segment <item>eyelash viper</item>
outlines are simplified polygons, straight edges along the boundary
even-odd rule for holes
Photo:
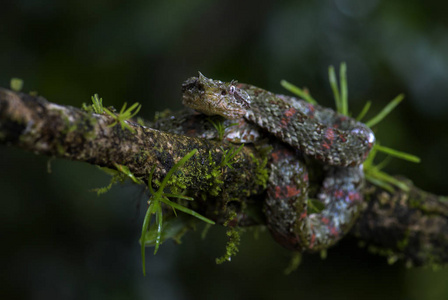
[[[221,115],[227,119],[236,120],[237,124],[226,129],[225,139],[231,142],[240,143],[254,142],[264,137],[275,137],[273,150],[270,155],[270,176],[264,208],[268,226],[273,236],[280,244],[289,249],[315,251],[327,248],[337,242],[350,228],[358,216],[362,200],[361,189],[363,185],[364,177],[361,164],[365,160],[375,141],[374,133],[365,125],[351,118],[329,109],[287,96],[274,94],[268,91],[246,84],[240,84],[234,81],[228,83],[217,80],[210,79],[199,73],[199,77],[192,77],[182,84],[183,104],[206,115]],[[314,168],[319,164],[324,174],[319,191],[312,194],[324,209],[313,213],[307,213],[310,195],[310,177],[308,167],[310,160]]]

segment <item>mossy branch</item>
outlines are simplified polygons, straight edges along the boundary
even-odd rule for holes
[[[408,187],[404,190],[395,186],[392,193],[369,182],[364,191],[367,200],[365,210],[351,231],[352,235],[359,239],[361,246],[365,246],[370,252],[386,256],[391,264],[399,259],[405,261],[407,266],[427,266],[435,269],[448,265],[448,197],[438,196],[424,191],[417,187],[408,179],[401,177],[396,178]]]
[[[154,167],[153,180],[161,182],[173,166],[194,149],[198,149],[197,154],[189,160],[184,167],[190,170],[181,181],[182,189],[189,190],[189,195],[195,197],[195,210],[214,220],[228,220],[228,215],[223,215],[222,206],[235,199],[247,198],[256,203],[261,203],[264,196],[265,185],[259,183],[260,164],[266,159],[253,146],[245,145],[233,157],[231,166],[221,164],[227,153],[235,153],[235,146],[222,142],[160,131],[140,124],[131,120],[126,120],[126,126],[109,126],[117,120],[107,114],[97,114],[72,107],[50,103],[44,98],[0,88],[0,143],[45,155],[90,163],[94,165],[116,169],[117,165],[126,166],[136,178],[148,182],[148,177]],[[372,251],[388,256],[390,262],[400,258],[413,265],[423,265],[440,266],[448,263],[448,199],[422,191],[409,182],[407,191],[398,188],[390,192],[369,183],[364,191],[367,200],[364,213],[352,230],[352,234]],[[261,224],[262,221],[242,222],[237,226]],[[221,191],[216,195],[211,195],[206,192],[211,188]]]
[[[98,114],[73,107],[60,105],[49,102],[44,98],[0,88],[0,143],[24,149],[39,154],[55,157],[87,162],[94,165],[116,169],[117,165],[125,166],[138,178],[147,183],[151,169],[155,167],[153,179],[161,181],[172,167],[183,157],[196,148],[199,152],[194,158],[188,161],[187,165],[191,171],[184,182],[185,188],[195,193],[207,190],[212,183],[213,178],[204,180],[206,174],[210,174],[215,168],[207,162],[211,159],[216,165],[220,165],[223,157],[227,151],[233,151],[234,146],[224,143],[168,133],[143,126],[132,120],[126,120],[127,127],[117,126],[109,126],[117,121],[109,114]],[[239,194],[233,189],[228,187],[237,182],[244,186],[249,187],[256,193],[261,193],[263,188],[253,183],[255,177],[248,170],[256,167],[250,155],[259,156],[251,147],[245,147],[232,158],[239,163],[234,163],[231,167],[224,165],[220,167],[222,183],[223,197],[232,198]]]

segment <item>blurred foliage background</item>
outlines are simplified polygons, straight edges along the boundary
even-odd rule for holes
[[[286,93],[279,84],[281,78],[306,87],[322,105],[333,106],[332,94],[327,79],[327,67],[347,61],[350,107],[355,116],[367,100],[373,100],[370,118],[398,93],[405,93],[407,99],[377,127],[377,137],[383,145],[418,155],[422,160],[421,165],[394,160],[387,169],[390,174],[403,174],[428,191],[447,195],[448,107],[448,2],[407,0],[235,1],[178,0],[174,1],[104,1],[2,0],[0,15],[0,86],[9,87],[10,77],[23,78],[25,91],[37,91],[50,101],[79,107],[97,92],[106,104],[120,107],[123,102],[141,102],[143,106],[140,116],[151,120],[156,111],[181,109],[180,86],[184,79],[196,75],[198,70],[210,77],[225,80],[236,79],[280,93]],[[325,261],[317,255],[306,255],[300,268],[288,277],[281,273],[288,264],[290,253],[275,243],[265,231],[244,233],[239,254],[229,263],[215,265],[215,258],[223,254],[226,239],[223,229],[217,226],[211,229],[205,240],[200,239],[201,228],[185,237],[182,244],[165,243],[154,257],[148,249],[147,277],[142,277],[138,241],[142,218],[146,205],[144,192],[129,184],[117,187],[100,198],[89,189],[106,185],[109,178],[91,165],[55,159],[51,161],[51,173],[46,172],[48,158],[1,145],[0,150],[0,219],[3,245],[1,259],[1,293],[10,298],[55,299],[226,299],[230,298],[359,299],[448,299],[448,270],[406,269],[401,262],[389,266],[385,258],[370,255],[352,239],[346,239],[330,250]]]

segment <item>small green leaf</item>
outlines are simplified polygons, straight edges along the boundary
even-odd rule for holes
[[[126,119],[130,119],[134,117],[140,111],[141,107],[141,105],[137,102],[138,103],[134,103],[126,112]]]
[[[135,176],[129,169],[129,168],[123,165],[118,164],[114,163],[114,164],[117,169],[117,170],[121,172],[127,176],[134,182],[138,184],[144,184],[144,182],[140,179],[135,177]]]
[[[327,254],[327,249],[324,249],[320,251],[320,256],[322,260],[325,260],[327,258],[328,252]]]
[[[181,159],[170,169],[160,185],[159,190],[163,191],[171,176],[181,167],[194,155],[199,151],[196,149],[194,149],[186,155]]]
[[[13,91],[20,92],[22,90],[23,86],[24,83],[22,79],[18,78],[11,78],[10,83],[10,87]]]
[[[163,210],[161,204],[161,202],[171,207],[176,215],[176,209],[195,217],[198,219],[211,224],[215,224],[213,221],[199,214],[194,211],[168,199],[168,197],[172,197],[187,200],[193,200],[192,198],[182,195],[167,193],[164,192],[165,187],[174,173],[188,161],[191,157],[197,153],[198,149],[193,149],[176,163],[168,172],[160,184],[158,190],[154,192],[152,179],[155,169],[155,165],[150,171],[148,179],[148,186],[151,196],[148,202],[149,205],[144,219],[140,241],[141,245],[141,249],[143,273],[145,274],[145,253],[144,249],[145,245],[149,245],[154,243],[155,247],[154,254],[156,254],[160,245],[163,240]],[[149,230],[151,217],[155,213],[155,223],[157,227],[157,231]],[[126,173],[126,169],[121,168]]]
[[[291,259],[288,267],[284,270],[284,274],[287,275],[291,274],[294,271],[300,266],[302,259],[302,253],[300,252],[293,252],[291,255]]]
[[[183,214],[176,217],[169,217],[163,220],[162,231],[160,241],[160,245],[167,240],[172,239],[176,242],[180,244],[180,238],[189,230],[193,228],[199,221],[198,219],[189,217],[189,215]],[[151,228],[147,231],[145,239],[145,246],[148,247],[155,246],[158,233],[158,227],[154,227],[156,228]],[[210,223],[206,225],[211,226]]]
[[[383,169],[391,160],[392,158],[391,156],[387,156],[385,159],[378,164],[376,165],[375,166],[376,169],[379,170]]]
[[[133,104],[130,108],[126,109],[127,105],[126,101],[121,109],[119,114],[115,114],[109,110],[107,108],[103,107],[104,112],[105,112],[113,118],[114,118],[114,122],[107,126],[109,127],[113,127],[117,124],[120,123],[121,128],[124,130],[125,128],[132,132],[133,133],[135,133],[135,129],[134,129],[125,122],[131,119],[140,111],[141,107],[141,106],[138,102]]]
[[[404,98],[404,94],[400,94],[392,100],[389,104],[385,106],[381,112],[379,113],[373,118],[367,122],[365,124],[369,127],[371,127],[377,124],[378,123],[388,115]]]
[[[197,213],[196,212],[181,205],[171,201],[166,198],[162,198],[161,201],[166,204],[174,208],[183,212],[191,215],[207,223],[214,225],[215,223],[215,222]]]
[[[98,94],[94,94],[91,98],[93,103],[92,106],[96,114],[101,114],[105,111],[104,110],[102,103],[102,98],[99,98]]]
[[[325,206],[322,202],[317,199],[309,198],[308,201],[308,214],[319,213],[325,208]]]
[[[194,198],[186,196],[174,194],[166,193],[164,193],[165,196],[169,198],[179,198],[184,200],[193,201],[194,199]]]
[[[373,184],[378,186],[391,193],[393,193],[394,190],[392,186],[389,184],[372,176],[368,174],[364,175],[366,176],[365,178]]]
[[[312,104],[317,104],[317,103],[309,93],[294,85],[285,80],[281,80],[281,85],[286,89],[292,93],[302,98],[306,101]]]
[[[338,86],[336,76],[335,71],[333,66],[330,66],[328,71],[329,73],[329,79],[330,83],[333,93],[335,101],[336,106],[336,110],[339,112],[342,112],[341,97]]]
[[[389,154],[389,155],[416,163],[420,163],[420,158],[414,155],[399,151],[395,150],[394,149],[378,145],[374,146],[376,147],[378,151]]]
[[[346,64],[344,61],[340,66],[340,80],[341,100],[341,113],[345,115],[348,115],[348,90],[346,76]]]
[[[366,114],[370,108],[371,104],[371,101],[367,101],[359,115],[358,115],[356,119],[357,121],[361,121],[362,119]]]
[[[366,172],[366,178],[373,183],[382,187],[386,189],[391,192],[393,192],[393,191],[392,187],[387,187],[391,184],[396,186],[402,190],[405,191],[409,191],[409,187],[403,182],[399,180],[392,176],[391,176],[384,172],[372,168],[367,171]]]
[[[156,204],[155,210],[156,214],[157,233],[156,242],[155,244],[154,255],[156,254],[159,248],[161,242],[162,228],[163,221],[162,208],[159,202],[154,203]]]
[[[236,255],[239,250],[238,248],[241,240],[240,232],[237,228],[233,227],[228,227],[228,231],[227,229],[226,234],[227,235],[229,239],[226,245],[226,253],[222,256],[218,258],[216,258],[216,264],[221,264],[227,261],[231,261],[231,256]],[[236,214],[234,213],[229,216],[229,217],[228,221],[233,218]],[[224,224],[226,227],[228,224],[227,220]]]
[[[232,145],[231,149],[227,150],[223,150],[223,154],[220,165],[218,166],[223,167],[225,167],[226,166],[231,169],[233,169],[232,165],[236,162],[232,162],[232,159],[241,151],[244,146],[244,144],[241,144],[238,149],[235,150],[235,149]]]
[[[217,131],[218,133],[218,139],[220,142],[223,138],[225,131],[225,127],[223,126],[223,122],[217,121],[218,122],[213,121],[212,117],[207,119]]]
[[[204,240],[208,232],[211,227],[211,224],[207,224],[209,223],[205,224],[205,225],[201,233],[201,239],[203,239]]]
[[[145,266],[145,249],[146,237],[146,233],[148,230],[150,223],[152,213],[153,215],[154,209],[154,205],[149,205],[149,206],[145,215],[144,220],[142,227],[142,232],[140,240],[141,244],[141,249],[142,265],[143,273],[144,277],[146,275]]]

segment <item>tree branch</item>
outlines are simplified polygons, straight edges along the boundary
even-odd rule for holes
[[[116,168],[116,164],[127,166],[134,175],[146,181],[152,168],[156,166],[153,178],[160,181],[174,164],[191,151],[196,148],[199,152],[187,162],[187,166],[190,171],[186,176],[185,188],[196,193],[207,190],[216,183],[216,178],[207,178],[203,175],[212,173],[215,166],[219,166],[225,151],[232,151],[233,145],[192,137],[163,132],[140,125],[132,121],[126,121],[135,133],[127,129],[122,129],[119,124],[113,127],[108,126],[115,121],[111,116],[104,114],[92,114],[73,107],[54,104],[41,97],[37,97],[0,88],[0,143],[18,147],[39,154],[85,162],[103,167]],[[256,168],[255,161],[250,157],[259,157],[252,147],[245,147],[235,157],[236,162],[232,168],[222,165],[220,177],[222,183],[219,187],[223,192],[221,197],[230,199],[241,195],[232,185],[236,182],[250,191],[249,195],[262,193],[262,187],[255,185],[252,171]]]
[[[233,200],[261,205],[265,188],[259,178],[263,159],[263,155],[252,146],[247,145],[233,158],[231,166],[222,163],[226,154],[236,150],[234,145],[198,138],[204,135],[204,119],[190,113],[179,113],[176,118],[165,119],[150,125],[165,130],[169,125],[178,129],[172,131],[184,134],[169,133],[141,125],[133,121],[125,121],[135,132],[117,126],[109,127],[115,121],[111,116],[103,114],[93,114],[73,107],[53,104],[43,98],[0,88],[0,143],[20,148],[40,154],[85,162],[102,167],[116,168],[117,164],[127,166],[134,175],[146,181],[151,169],[155,166],[154,179],[160,181],[174,164],[193,149],[198,149],[198,153],[185,164],[183,173],[176,176],[181,183],[180,188],[188,190],[196,198],[195,209],[204,212],[209,217],[219,221],[226,220],[228,216],[225,206]],[[364,190],[366,201],[364,212],[350,232],[372,251],[388,256],[389,260],[404,259],[407,263],[419,266],[424,265],[439,266],[448,263],[448,203],[446,197],[439,197],[421,190],[409,182],[409,193],[398,189],[392,194],[369,183]],[[242,219],[236,224],[240,226],[262,224],[264,220]]]
[[[448,263],[448,198],[426,192],[413,185],[410,180],[403,178],[398,179],[407,182],[410,191],[406,192],[397,188],[393,194],[369,183],[365,190],[368,205],[350,233],[366,243],[360,243],[366,245],[371,252],[387,256],[390,262],[403,258],[408,266],[430,266],[436,269]]]

